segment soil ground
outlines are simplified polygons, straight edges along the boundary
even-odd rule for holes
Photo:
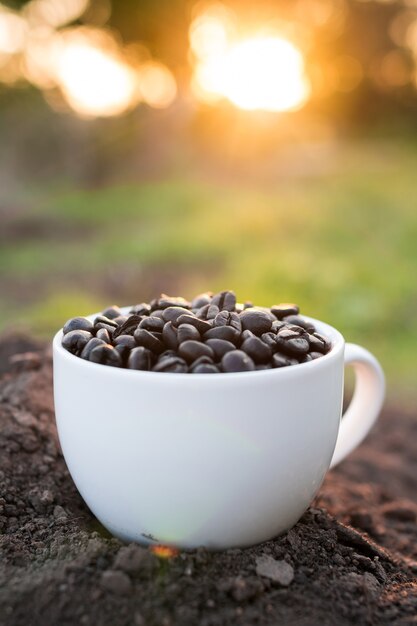
[[[133,545],[125,546],[108,535],[85,506],[68,473],[58,445],[53,412],[51,359],[42,345],[21,337],[5,337],[0,343],[0,486],[0,623],[5,626],[87,625],[178,626],[262,625],[307,626],[383,625],[413,626],[417,624],[417,417],[410,412],[393,408],[385,410],[376,428],[366,442],[337,469],[329,473],[316,501],[294,528],[283,536],[250,549],[210,553],[204,550],[163,554]]]

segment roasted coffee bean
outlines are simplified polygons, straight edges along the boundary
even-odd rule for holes
[[[275,333],[276,333],[282,328],[285,326],[285,323],[281,321],[277,320],[275,320],[272,324],[271,331]]]
[[[122,334],[124,335],[119,335],[117,338],[113,339],[113,344],[116,346],[125,346],[131,349],[135,348],[137,344],[133,336],[126,334]]]
[[[105,327],[110,327],[114,329],[118,328],[118,324],[113,320],[102,315],[99,316],[94,319],[94,325],[96,328]]]
[[[146,317],[140,321],[139,328],[147,330],[151,332],[162,332],[163,326],[164,328],[165,322],[161,318],[149,316],[151,317]]]
[[[125,322],[114,331],[113,336],[113,340],[120,336],[125,335],[133,335],[133,334],[142,320],[143,319],[148,319],[147,317],[143,317],[135,314],[129,317]]]
[[[226,353],[223,357],[221,361],[221,365],[224,372],[235,372],[252,371],[255,369],[255,365],[252,359],[244,352],[240,350],[235,350]]]
[[[91,340],[93,336],[90,332],[83,330],[74,330],[67,332],[63,337],[62,341],[62,345],[65,349],[74,354],[80,354],[87,343]]]
[[[208,339],[205,343],[213,350],[215,359],[220,362],[225,353],[236,349],[235,345],[229,341],[224,340],[220,339]]]
[[[190,324],[181,324],[178,328],[177,339],[178,337],[178,343],[180,344],[188,340],[193,340],[200,341],[201,339],[200,334],[196,327]]]
[[[309,350],[309,343],[308,339],[303,336],[299,335],[292,336],[288,336],[288,333],[292,333],[294,331],[280,331],[276,337],[276,341],[279,351],[292,356],[302,355],[306,354]]]
[[[144,315],[149,315],[151,310],[151,308],[149,304],[145,303],[139,303],[141,304],[134,305],[130,310],[129,314],[134,314],[139,316]]]
[[[307,336],[310,344],[310,348],[312,351],[319,352],[325,355],[330,349],[331,345],[327,338],[316,332],[315,332]]]
[[[77,330],[87,331],[93,333],[94,331],[94,327],[91,321],[84,317],[76,317],[67,321],[63,327],[63,331],[64,335],[72,331]]]
[[[315,332],[315,328],[313,324],[300,316],[295,315],[291,315],[286,317],[284,321],[288,324],[298,326],[306,330],[310,333],[314,333]]]
[[[201,335],[207,331],[211,329],[211,324],[205,321],[198,318],[192,314],[185,314],[178,317],[175,323],[178,327],[182,324],[190,324],[196,328]]]
[[[255,336],[253,332],[249,330],[246,330],[241,333],[241,342],[245,341],[247,339]]]
[[[160,298],[155,301],[156,306],[152,307],[156,309],[165,309],[172,306],[178,306],[186,309],[190,309],[190,303],[182,297],[172,297],[165,294],[161,294]],[[152,306],[152,302],[151,305]]]
[[[110,336],[111,337],[112,337],[114,332],[115,332],[115,327],[113,326],[111,326],[102,322],[98,322],[100,323],[95,324],[95,330],[96,332],[101,329],[103,329],[107,330]]]
[[[208,356],[201,356],[194,361],[192,365],[192,368],[194,368],[199,365],[202,364],[213,364],[213,358],[212,358]]]
[[[104,345],[106,342],[96,337],[92,337],[87,343],[82,350],[80,355],[82,359],[88,360],[91,352],[94,348],[100,345]]]
[[[112,305],[114,306],[109,307],[102,312],[102,315],[108,318],[109,319],[115,319],[123,315],[121,309],[116,305]]]
[[[124,367],[126,363],[131,352],[131,348],[125,345],[121,344],[119,345],[114,346],[114,349],[118,352],[121,357],[123,365]]]
[[[217,366],[213,364],[208,364],[204,363],[193,367],[190,370],[192,374],[215,374],[219,373],[219,370]]]
[[[134,337],[138,346],[142,346],[152,351],[153,353],[158,354],[162,353],[165,349],[163,342],[152,333],[144,329],[138,328],[134,333]]]
[[[114,320],[120,328],[129,318],[130,317],[125,315],[121,315],[116,318],[114,318]]]
[[[188,370],[188,366],[184,359],[177,356],[171,356],[158,360],[157,364],[153,368],[153,372],[163,372],[182,373],[186,373]]]
[[[213,320],[219,312],[219,309],[217,305],[207,304],[201,308],[196,311],[196,316],[200,319],[207,321],[209,320]]]
[[[242,326],[243,330],[251,330],[255,335],[259,336],[265,333],[270,331],[272,326],[272,320],[270,315],[263,311],[254,308],[250,308],[243,311],[240,315],[240,319]]]
[[[312,360],[314,360],[323,356],[323,354],[319,352],[314,351],[309,353],[309,356],[310,354]]]
[[[103,344],[105,345],[100,345],[92,349],[89,356],[89,361],[96,363],[113,366],[114,367],[122,367],[122,360],[121,356],[117,350],[112,346],[108,344]]]
[[[224,310],[218,313],[214,319],[214,326],[229,326],[240,332],[242,331],[242,325],[240,315],[234,312],[231,312]]]
[[[108,344],[111,343],[111,336],[108,330],[104,328],[99,328],[96,333],[96,337],[103,341],[103,342]]]
[[[212,358],[214,357],[213,351],[210,347],[205,344],[198,341],[193,340],[189,340],[180,344],[178,351],[179,355],[185,359],[187,363],[191,363],[197,359],[202,356],[208,356]]]
[[[299,311],[299,307],[296,304],[282,303],[277,305],[273,305],[271,308],[271,312],[276,316],[278,320],[282,320],[285,317],[292,315],[298,315]]]
[[[253,308],[254,306],[252,302],[251,301],[247,301],[243,303],[243,310],[245,310],[249,308]]]
[[[255,336],[246,339],[241,345],[240,349],[250,356],[256,364],[261,364],[269,362],[272,356],[272,349],[267,345],[259,338]]]
[[[276,338],[276,336],[274,332],[270,331],[270,332],[262,334],[261,339],[266,345],[270,347],[273,352],[277,349]],[[244,337],[243,336],[244,332],[242,335],[242,339]],[[244,331],[247,332],[251,332],[249,331]]]
[[[300,362],[296,359],[279,353],[277,353],[273,355],[272,360],[272,364],[274,368],[277,368],[289,366],[298,364]]]
[[[303,363],[308,362],[313,360],[310,353],[307,353],[303,358],[301,361]]]
[[[194,311],[194,309],[199,309],[206,305],[211,303],[211,300],[213,296],[213,292],[206,292],[196,296],[192,301],[191,303],[191,307]]]
[[[152,355],[150,351],[146,348],[142,346],[138,346],[140,347],[133,348],[128,358],[127,365],[129,369],[148,371],[151,369],[152,359]]]
[[[162,337],[165,345],[174,350],[176,350],[178,346],[178,328],[174,327],[172,321],[168,321],[164,326],[162,333]]]
[[[150,317],[159,318],[162,320],[163,320],[163,311],[162,309],[158,309],[156,310],[155,310],[150,313]]]
[[[240,339],[241,335],[239,331],[230,326],[217,326],[209,329],[204,335],[204,341],[211,339],[222,339],[228,341],[230,341],[236,345],[237,345]]]
[[[221,291],[213,296],[210,304],[218,306],[220,311],[227,311],[231,312],[235,310],[236,301],[236,297],[234,291]]]
[[[174,307],[169,307],[163,310],[162,313],[162,317],[165,322],[171,321],[174,322],[182,315],[191,313],[188,310],[183,307],[172,306]]]

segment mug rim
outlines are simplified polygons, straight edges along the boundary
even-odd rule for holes
[[[94,372],[124,377],[142,377],[151,380],[166,380],[198,381],[207,380],[214,381],[210,384],[226,380],[230,381],[243,378],[266,377],[284,377],[302,371],[307,372],[312,369],[327,364],[330,360],[335,359],[340,352],[344,350],[345,340],[342,334],[335,328],[329,324],[308,316],[303,315],[299,316],[314,324],[318,331],[331,340],[331,348],[328,353],[319,358],[303,363],[284,367],[261,370],[237,372],[222,372],[212,375],[205,373],[198,373],[190,375],[189,373],[160,372],[137,370],[114,367],[92,362],[81,358],[68,351],[62,346],[63,327],[54,335],[52,343],[54,358],[56,354],[78,367],[87,368],[86,372]],[[83,316],[93,321],[101,312]],[[121,307],[122,313],[128,313],[132,306]]]

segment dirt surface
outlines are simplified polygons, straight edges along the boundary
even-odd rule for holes
[[[235,625],[336,626],[368,624],[408,626],[417,625],[417,417],[404,411],[385,411],[377,427],[364,445],[336,470],[330,473],[314,504],[295,527],[285,535],[251,549],[209,553],[203,549],[162,556],[133,544],[126,546],[108,536],[83,503],[70,478],[58,447],[53,412],[51,364],[49,355],[38,344],[20,337],[0,341],[0,362],[8,364],[0,382],[0,623],[4,626],[66,625],[199,626]]]

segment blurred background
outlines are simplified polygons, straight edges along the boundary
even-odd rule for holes
[[[234,289],[240,299],[266,305],[289,300],[300,304],[302,312],[336,325],[350,341],[360,342],[375,352],[387,372],[391,394],[415,399],[417,324],[417,0],[275,0],[204,2],[177,0],[32,0],[0,3],[0,331],[23,330],[47,338],[70,316],[91,313],[109,304],[127,305],[149,299],[162,292],[189,297],[204,290]]]

